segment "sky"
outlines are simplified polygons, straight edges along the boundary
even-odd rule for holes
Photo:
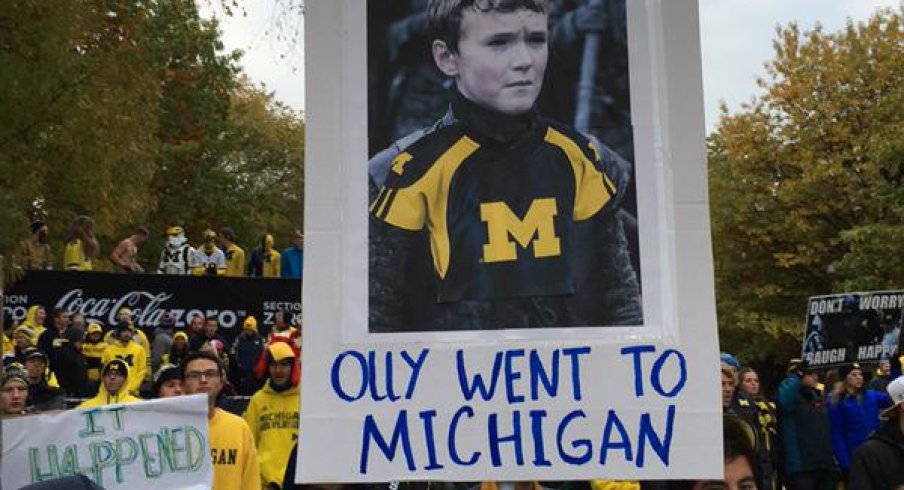
[[[810,30],[819,22],[827,32],[841,30],[848,20],[866,20],[880,6],[898,7],[902,0],[699,0],[701,48],[704,90],[706,132],[712,131],[718,121],[718,106],[723,100],[731,111],[737,110],[741,103],[760,93],[755,82],[757,76],[765,76],[764,64],[773,57],[772,42],[775,38],[775,27],[796,21],[802,30]],[[249,77],[275,93],[275,97],[292,108],[303,110],[305,93],[304,85],[303,22],[297,12],[288,12],[284,6],[294,0],[254,0],[241,2],[244,14],[225,16],[215,8],[204,9],[206,16],[215,15],[220,19],[226,49],[240,49],[246,53],[241,64]],[[297,43],[285,38],[298,34]],[[274,28],[281,23],[288,28]],[[276,37],[281,32],[283,39]]]

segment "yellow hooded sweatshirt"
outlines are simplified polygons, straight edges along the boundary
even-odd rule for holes
[[[113,404],[130,403],[142,401],[141,399],[131,395],[126,388],[131,380],[129,373],[129,366],[123,361],[118,359],[114,359],[110,361],[115,362],[125,370],[126,374],[126,379],[121,390],[115,395],[109,393],[102,382],[101,383],[98,392],[96,396],[83,402],[76,407],[78,408],[90,408]],[[106,362],[103,367],[102,372],[106,370],[110,362]]]
[[[128,324],[133,333],[133,337],[132,342],[136,342],[144,350],[145,356],[144,356],[146,365],[142,372],[143,377],[142,380],[149,380],[152,374],[151,363],[151,350],[150,343],[147,336],[142,329],[137,327],[133,321],[129,321]],[[104,334],[103,341],[109,344],[115,344],[119,342],[114,336],[114,328]],[[121,313],[127,307],[120,310]]]
[[[259,466],[253,438],[247,423],[240,417],[216,407],[212,416],[209,420],[209,437],[214,476],[212,488],[218,490],[261,490],[261,485],[260,466]]]
[[[111,360],[120,359],[126,362],[129,366],[129,376],[127,380],[128,391],[134,394],[138,394],[142,383],[147,373],[147,357],[143,348],[136,342],[130,341],[124,345],[120,341],[115,341],[105,348],[102,355],[102,363],[105,367]]]
[[[264,247],[262,271],[262,277],[280,277],[281,273],[281,254],[273,248],[274,246],[274,239],[272,235],[266,234],[264,241]]]
[[[275,391],[270,380],[262,388],[253,395],[243,416],[251,431],[257,450],[263,489],[272,484],[282,487],[285,468],[292,449],[297,441],[299,414],[299,387],[294,385],[282,391]],[[286,343],[278,343],[268,347],[271,357],[277,360],[294,357],[294,353]]]
[[[43,325],[37,324],[35,319],[38,309],[42,309],[43,307],[39,305],[34,305],[27,310],[26,319],[19,325],[29,328],[35,334],[33,338],[32,345],[36,345],[39,337],[46,329]]]
[[[6,358],[15,356],[15,352],[14,343],[4,333],[3,337],[2,356],[4,360],[4,364],[6,364]]]

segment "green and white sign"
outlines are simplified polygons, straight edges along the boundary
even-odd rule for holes
[[[208,437],[207,400],[203,394],[154,400],[122,405],[112,405],[2,420],[2,459],[0,463],[0,476],[3,488],[18,488],[30,484],[76,474],[85,475],[104,488],[136,490],[158,488],[173,490],[205,490],[211,488],[212,474]]]

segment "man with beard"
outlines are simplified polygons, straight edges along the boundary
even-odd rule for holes
[[[119,322],[113,330],[114,342],[109,345],[104,351],[103,356],[103,362],[105,366],[111,361],[116,359],[121,360],[129,366],[130,374],[127,384],[127,390],[132,393],[138,394],[142,383],[146,376],[147,368],[147,357],[145,351],[137,342],[133,341],[133,332],[129,325],[124,322]]]

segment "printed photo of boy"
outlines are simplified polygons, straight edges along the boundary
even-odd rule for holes
[[[630,165],[614,151],[567,124],[541,116],[538,108],[549,62],[550,2],[539,0],[430,0],[426,7],[426,51],[433,66],[420,67],[437,75],[447,112],[433,124],[409,133],[372,157],[369,166],[371,196],[369,235],[369,329],[370,333],[601,326],[643,325],[639,277],[632,262],[624,220],[618,217],[631,181]],[[631,238],[636,244],[636,227]]]

